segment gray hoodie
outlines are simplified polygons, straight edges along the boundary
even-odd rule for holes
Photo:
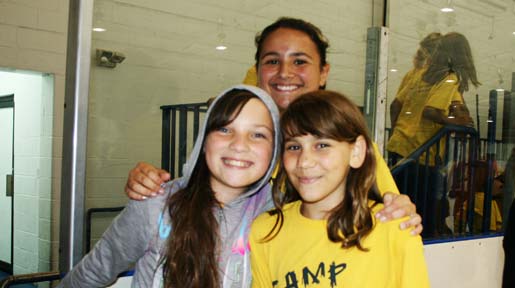
[[[251,275],[249,255],[248,236],[251,223],[257,216],[273,207],[269,183],[278,155],[280,144],[279,112],[273,100],[262,90],[256,87],[244,85],[238,85],[228,89],[220,94],[213,102],[208,110],[202,127],[189,159],[183,168],[183,177],[166,183],[164,194],[146,201],[130,201],[124,210],[116,218],[90,253],[85,256],[61,282],[58,287],[103,287],[113,282],[119,273],[128,270],[134,265],[135,269],[133,278],[132,287],[163,287],[162,256],[166,248],[166,239],[173,230],[165,205],[168,197],[186,185],[189,179],[202,148],[206,132],[206,121],[210,116],[211,108],[215,106],[220,98],[232,89],[242,89],[247,90],[258,96],[266,105],[272,116],[275,133],[273,158],[265,176],[232,202],[225,204],[223,208],[217,208],[214,212],[218,220],[221,250],[219,266],[220,270],[221,287],[251,287]]]

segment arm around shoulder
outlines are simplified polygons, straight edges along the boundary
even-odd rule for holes
[[[373,144],[374,153],[376,161],[376,179],[377,187],[381,195],[384,195],[384,193],[389,192],[399,194],[399,191],[387,165],[385,161],[380,153],[376,143]]]

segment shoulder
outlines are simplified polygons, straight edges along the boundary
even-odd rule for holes
[[[173,180],[166,183],[164,188],[165,192],[164,193],[148,199],[141,201],[134,200],[130,200],[124,212],[124,213],[129,215],[131,217],[140,217],[139,221],[144,221],[153,226],[161,220],[159,220],[165,209],[169,198],[175,193],[182,188],[183,184],[180,177],[179,179]]]
[[[263,237],[267,235],[275,225],[278,218],[278,214],[269,213],[274,210],[271,210],[263,213],[256,218],[253,223],[251,229],[251,233],[259,237]],[[296,211],[296,207],[300,206],[300,201],[296,201],[291,203],[286,204],[282,209],[283,214],[285,222],[287,217],[293,212]]]
[[[437,83],[433,86],[433,90],[436,89],[453,89],[459,87],[458,78],[456,74],[451,72],[452,73],[448,73],[441,81]]]
[[[420,235],[414,236],[410,234],[410,229],[402,230],[400,228],[400,224],[405,221],[409,219],[409,217],[404,217],[399,219],[395,219],[387,222],[383,222],[377,221],[376,217],[373,217],[374,225],[374,229],[371,231],[382,241],[389,241],[388,245],[393,249],[397,250],[398,252],[402,250],[403,251],[411,247],[418,246],[422,247],[422,243]],[[376,204],[372,209],[371,213],[373,215],[385,206],[382,204]]]

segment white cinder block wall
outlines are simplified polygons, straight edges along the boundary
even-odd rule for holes
[[[50,270],[50,256],[51,238],[50,234],[51,212],[51,173],[52,133],[53,77],[49,74],[44,74],[33,72],[6,72],[0,71],[0,95],[14,94],[15,109],[14,118],[14,161],[15,165],[14,174],[14,256],[13,267],[14,273],[19,274]],[[10,246],[1,248],[10,251]],[[10,141],[9,137],[3,141]],[[3,230],[9,227],[2,227]]]
[[[56,263],[58,247],[57,239],[60,186],[62,138],[62,124],[65,70],[65,58],[68,10],[68,0],[48,0],[42,1],[20,0],[0,1],[0,67],[38,71],[52,74],[54,77],[44,77],[41,85],[53,94],[51,100],[40,103],[41,119],[51,120],[52,125],[43,125],[44,121],[25,127],[30,130],[40,130],[41,142],[33,149],[51,150],[40,155],[38,161],[45,167],[51,167],[51,171],[39,170],[38,178],[30,187],[23,184],[23,178],[16,180],[20,189],[15,188],[21,198],[15,198],[16,202],[15,226],[21,230],[15,232],[15,242],[18,246],[14,253],[14,273],[23,273],[49,270],[51,260]],[[29,158],[16,164],[16,169],[25,167],[30,170],[35,168]],[[46,251],[34,256],[30,251]],[[37,235],[30,235],[27,231],[37,231]],[[48,248],[51,244],[53,248],[51,257]],[[52,86],[56,87],[53,91],[49,90]],[[24,148],[18,145],[15,149]]]

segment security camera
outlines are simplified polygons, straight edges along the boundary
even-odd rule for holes
[[[103,67],[113,68],[117,66],[115,65],[124,61],[126,57],[123,53],[101,49],[97,49],[96,51],[96,55],[97,65]]]
[[[123,53],[119,52],[113,52],[112,57],[111,55],[110,61],[114,63],[120,63],[124,61],[125,59],[125,57]]]

